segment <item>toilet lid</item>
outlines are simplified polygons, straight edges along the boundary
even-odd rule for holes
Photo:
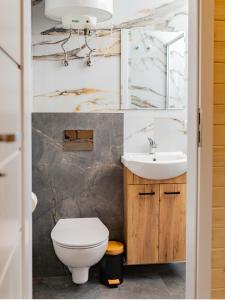
[[[88,247],[100,244],[109,238],[109,232],[105,225],[101,222],[99,218],[73,218],[71,219],[60,219],[52,230],[51,235],[52,240],[64,246],[73,247]]]

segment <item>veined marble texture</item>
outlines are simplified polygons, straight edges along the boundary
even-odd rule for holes
[[[109,230],[111,239],[123,240],[123,171],[120,159],[123,152],[123,114],[85,113],[34,113],[32,122],[33,130],[33,190],[36,194],[38,198],[38,204],[33,216],[33,264],[34,276],[53,276],[62,275],[68,272],[56,257],[54,251],[50,235],[55,223],[61,218],[90,217],[99,217]],[[66,129],[94,129],[94,151],[85,151],[63,152],[63,131]]]
[[[150,137],[156,141],[157,145],[157,151],[183,151],[185,154],[187,151],[187,135],[186,112],[183,110],[177,110],[175,114],[173,110],[165,111],[148,111],[139,110],[135,111],[130,111],[124,114],[124,152],[127,153],[131,152],[142,153],[148,153],[149,149],[149,143],[147,138]]]
[[[124,71],[121,74],[125,74],[122,79],[122,89],[128,85],[129,93],[123,92],[122,103],[124,107],[131,109],[141,109],[145,108],[150,109],[185,109],[187,93],[186,87],[187,75],[187,69],[186,65],[187,61],[187,52],[185,52],[186,47],[184,35],[184,32],[172,32],[152,31],[145,28],[130,29],[124,33],[123,51],[127,53],[124,60],[127,60],[127,66],[122,66],[122,70],[128,68],[128,72]]]
[[[186,107],[187,89],[186,90],[187,84],[187,65],[186,67],[187,59],[187,53],[185,50],[185,36],[175,42],[169,46],[168,51],[168,65],[169,63],[168,70],[169,73],[168,78],[169,82],[168,91],[168,104],[170,109],[174,109],[178,108],[183,109]]]
[[[130,109],[141,108],[152,108],[165,109],[166,101],[167,56],[166,47],[165,43],[157,36],[157,32],[153,32],[146,29],[133,29],[129,31],[129,43],[128,47],[129,55],[129,76],[128,80],[129,96],[128,100]]]
[[[99,24],[99,28],[96,32],[94,37],[90,39],[90,45],[97,50],[93,55],[93,65],[90,69],[86,64],[87,49],[84,45],[84,39],[81,32],[73,31],[72,38],[65,47],[68,52],[69,63],[69,67],[64,67],[62,63],[64,56],[60,44],[51,44],[69,35],[68,31],[61,28],[59,24],[44,17],[44,1],[34,6],[32,10],[33,46],[34,66],[34,92],[33,111],[38,112],[102,112],[120,110],[120,62],[120,42],[121,38],[120,35],[121,29],[128,29],[147,26],[151,30],[174,31],[187,30],[187,0],[154,0],[150,2],[147,0],[132,0],[132,4],[129,0],[114,0],[115,12],[112,20],[103,24]],[[73,91],[75,90],[97,90],[102,92],[85,94],[69,93],[65,94],[64,91]],[[134,93],[133,102],[139,102],[138,97]],[[133,84],[132,89],[135,91],[140,88]],[[164,95],[159,94],[157,98],[163,99]]]
[[[187,152],[187,137],[186,133],[187,133],[186,121],[178,118],[155,118],[155,122],[154,137],[160,151],[164,152],[164,151],[168,152],[172,151],[181,151],[185,153]]]
[[[48,93],[34,96],[34,106],[34,111],[40,111],[38,110],[49,112],[53,111],[56,112],[65,112],[65,102],[67,105],[67,109],[71,112],[102,112],[102,107],[106,106],[104,111],[118,111],[118,103],[114,101],[115,92],[109,90],[105,90],[92,88],[74,88],[76,89],[61,90],[57,90],[52,93]],[[46,108],[46,98],[48,98],[48,105]],[[35,102],[36,97],[39,103]]]

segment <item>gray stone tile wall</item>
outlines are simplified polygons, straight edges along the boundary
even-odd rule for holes
[[[33,130],[33,190],[37,195],[39,201],[36,209],[33,215],[33,268],[35,277],[64,275],[69,271],[59,262],[55,255],[50,236],[51,231],[57,221],[61,218],[90,217],[99,217],[108,228],[110,232],[110,239],[123,240],[123,175],[120,159],[123,152],[123,113],[34,113],[32,122]],[[94,129],[94,151],[66,152],[63,151],[63,131],[66,129]]]

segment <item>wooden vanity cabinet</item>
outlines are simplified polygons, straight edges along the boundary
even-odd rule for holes
[[[160,220],[159,225],[159,262],[161,263],[168,262],[185,261],[185,254],[186,218],[185,210],[186,206],[186,184],[160,184],[160,212],[159,216]]]
[[[124,185],[125,197],[124,205],[125,227],[126,259],[128,264],[142,264],[161,263],[185,261],[185,245],[186,215],[185,211],[186,205],[186,174],[169,180],[157,181],[147,180],[139,177],[133,174],[126,168],[124,168]]]
[[[129,200],[127,207],[126,215],[127,221],[127,228],[126,232],[127,236],[126,240],[127,250],[130,249],[127,253],[127,258],[130,264],[137,264],[158,263],[158,253],[159,231],[159,185],[129,185],[127,188],[127,197]],[[146,245],[143,248],[142,245]]]

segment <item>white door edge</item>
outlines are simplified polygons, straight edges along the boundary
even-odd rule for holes
[[[31,169],[32,159],[31,151],[32,147],[31,126],[32,96],[32,54],[31,47],[32,43],[31,30],[31,0],[24,0],[22,3],[22,18],[23,22],[22,27],[22,59],[21,57],[22,65],[22,76],[23,80],[22,85],[22,123],[23,137],[22,150],[23,192],[22,215],[22,254],[23,276],[22,280],[23,284],[22,288],[23,290],[23,298],[30,299],[32,298],[32,203],[31,199],[32,185],[32,173]]]
[[[188,155],[189,165],[188,169],[187,222],[187,253],[186,276],[186,298],[210,298],[211,294],[211,226],[212,210],[211,206],[212,198],[212,152],[213,142],[212,137],[213,95],[213,58],[214,36],[214,0],[189,0],[189,82],[188,115]],[[201,112],[201,145],[198,149],[198,111],[199,107]]]

